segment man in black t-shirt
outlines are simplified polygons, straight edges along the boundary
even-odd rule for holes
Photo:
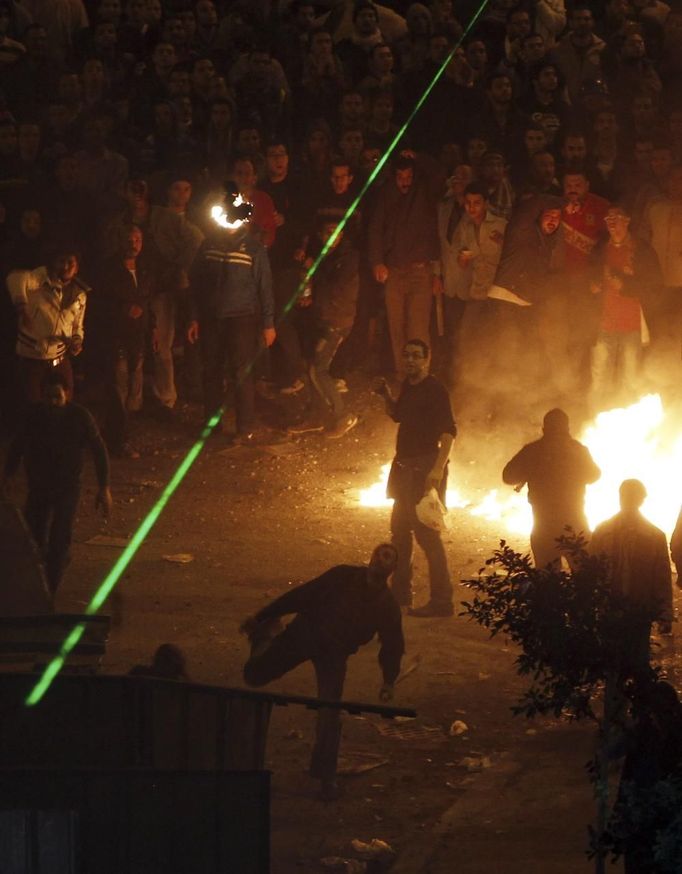
[[[385,380],[379,380],[374,390],[385,399],[387,412],[399,425],[396,450],[389,477],[387,495],[394,500],[391,522],[392,541],[398,552],[398,563],[393,577],[392,590],[398,603],[409,608],[409,615],[420,617],[453,616],[452,587],[444,548],[439,532],[421,523],[416,515],[416,505],[434,487],[444,502],[449,454],[457,432],[447,391],[437,379],[429,374],[430,352],[428,345],[419,339],[406,342],[403,352],[403,364],[406,375],[398,397],[394,398]],[[414,535],[426,555],[430,581],[430,600],[422,607],[412,609],[411,562]]]

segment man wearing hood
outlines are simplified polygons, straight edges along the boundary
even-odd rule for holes
[[[519,490],[527,483],[528,498],[533,514],[533,526],[530,540],[535,566],[541,568],[559,561],[564,552],[557,540],[566,534],[567,525],[576,533],[589,534],[589,527],[584,510],[585,487],[601,478],[601,472],[586,447],[570,436],[568,415],[562,409],[552,409],[543,418],[543,437],[526,445],[506,464],[502,474],[503,481]]]
[[[255,399],[252,367],[258,352],[260,332],[266,346],[271,346],[275,339],[274,306],[270,265],[266,249],[249,231],[249,218],[234,220],[238,226],[230,228],[216,224],[204,241],[190,272],[190,288],[192,300],[192,314],[187,333],[188,342],[195,343],[201,335],[201,350],[204,363],[204,408],[207,419],[214,415],[224,402],[224,375],[227,364],[235,384],[237,443],[250,444],[255,443]],[[227,199],[235,198],[231,192]]]
[[[527,374],[538,371],[540,358],[549,362],[551,381],[560,386],[563,367],[561,350],[565,344],[560,341],[564,328],[558,313],[556,297],[551,292],[551,282],[547,282],[562,269],[564,248],[560,229],[562,202],[560,198],[549,195],[540,195],[527,200],[517,211],[507,230],[495,281],[489,292],[489,297],[504,302],[498,315],[499,329],[505,336],[505,356],[516,361],[514,374],[520,376],[522,390],[527,392]]]

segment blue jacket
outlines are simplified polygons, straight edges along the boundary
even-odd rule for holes
[[[190,274],[190,283],[194,317],[222,319],[235,316],[260,314],[264,328],[274,327],[274,303],[270,265],[266,249],[263,245],[248,235],[233,239],[224,233],[217,233],[204,241],[193,264]]]

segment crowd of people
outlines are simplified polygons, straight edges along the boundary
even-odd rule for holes
[[[650,386],[674,398],[679,381],[682,314],[682,103],[678,99],[682,13],[661,0],[618,0],[565,7],[563,0],[490,0],[473,28],[466,29],[475,9],[447,0],[379,5],[366,0],[255,2],[199,0],[0,0],[0,267],[10,295],[3,295],[0,344],[3,414],[39,397],[47,370],[58,369],[68,389],[102,400],[105,439],[113,453],[137,455],[128,433],[128,417],[149,400],[158,416],[172,423],[179,393],[203,395],[207,414],[220,404],[226,367],[237,385],[236,440],[252,441],[257,431],[253,383],[267,396],[309,394],[316,404],[298,425],[341,438],[358,420],[343,396],[347,371],[366,365],[402,379],[404,341],[416,338],[434,346],[436,370],[454,392],[458,410],[470,405],[485,418],[520,400],[597,409],[629,399]],[[228,246],[210,215],[227,179],[252,207],[251,220]],[[378,173],[377,166],[406,120],[409,127]],[[302,282],[324,247],[329,250],[306,282]],[[428,98],[412,118],[413,109],[432,82]],[[174,371],[182,353],[182,381]]]

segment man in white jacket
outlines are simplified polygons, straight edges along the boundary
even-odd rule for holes
[[[43,384],[48,374],[55,371],[61,374],[66,385],[68,398],[73,396],[73,378],[70,356],[77,356],[82,350],[84,334],[84,319],[88,287],[78,277],[78,257],[73,250],[61,250],[51,258],[48,265],[31,270],[11,271],[7,278],[7,287],[18,318],[17,352],[24,372],[26,399],[30,402],[41,401]]]

